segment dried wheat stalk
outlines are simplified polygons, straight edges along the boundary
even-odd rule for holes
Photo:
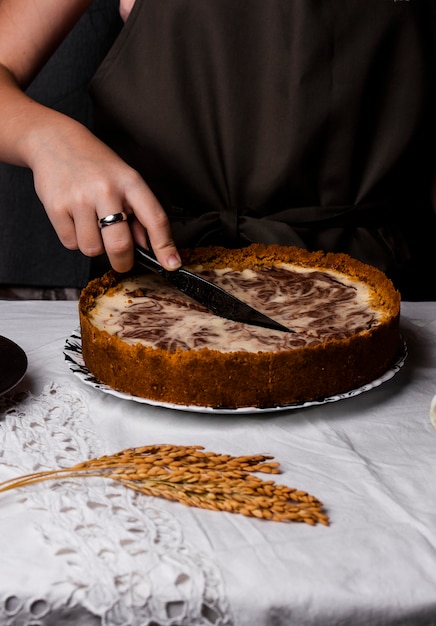
[[[92,459],[64,469],[33,473],[0,483],[0,492],[47,480],[76,477],[105,477],[119,482],[146,495],[164,498],[200,508],[225,511],[268,520],[304,522],[313,525],[317,523],[328,525],[328,516],[323,512],[322,503],[310,494],[251,475],[255,471],[274,475],[280,473],[279,463],[272,461],[273,457],[263,455],[241,456],[237,457],[211,452],[203,452],[204,448],[200,446],[181,446],[164,444],[132,448],[110,455]]]

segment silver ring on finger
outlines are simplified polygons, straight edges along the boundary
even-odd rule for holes
[[[108,215],[100,219],[99,220],[99,228],[102,229],[108,226],[118,223],[122,222],[127,221],[127,214],[124,212],[118,212],[120,213],[116,213]]]

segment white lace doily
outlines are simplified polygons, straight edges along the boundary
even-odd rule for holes
[[[44,596],[29,596],[17,579],[15,593],[6,593],[0,586],[0,625],[5,626],[36,626],[66,624],[117,626],[229,626],[232,622],[221,574],[212,559],[185,541],[182,527],[174,516],[159,506],[159,500],[146,497],[110,480],[101,478],[74,479],[50,481],[0,495],[0,507],[22,507],[26,522],[35,526],[43,548],[51,558],[59,559],[63,576]],[[28,396],[0,398],[0,468],[3,479],[43,470],[61,468],[107,453],[88,419],[86,398],[73,389],[52,385],[45,388],[39,397]],[[24,562],[17,565],[17,571],[25,571],[38,577],[43,564]],[[43,512],[49,521],[42,526],[32,518],[32,511]]]

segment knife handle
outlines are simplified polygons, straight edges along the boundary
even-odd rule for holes
[[[158,262],[153,253],[151,253],[145,249],[138,245],[135,245],[134,253],[135,261],[157,273],[162,273],[165,271],[162,265]]]

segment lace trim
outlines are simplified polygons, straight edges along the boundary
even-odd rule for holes
[[[171,513],[160,507],[157,499],[148,498],[106,479],[91,478],[53,481],[32,486],[14,493],[15,504],[25,505],[29,523],[36,526],[44,549],[62,562],[63,578],[57,581],[56,589],[48,589],[46,597],[26,597],[18,579],[16,595],[0,595],[0,623],[5,626],[33,626],[52,624],[55,616],[64,623],[112,626],[231,626],[232,622],[220,572],[209,556],[202,553],[184,540],[182,527]],[[75,390],[51,384],[38,396],[0,397],[0,460],[3,467],[14,470],[4,477],[70,465],[106,453],[99,438],[89,424],[86,398]],[[31,509],[45,512],[48,522],[40,527],[28,514]],[[36,566],[34,576],[41,574]],[[13,505],[12,499],[4,506]]]

